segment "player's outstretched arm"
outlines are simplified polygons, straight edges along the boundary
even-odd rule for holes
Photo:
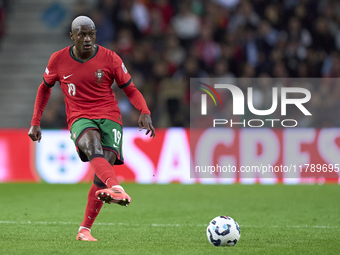
[[[36,141],[40,142],[41,138],[41,130],[40,126],[34,125],[32,126],[31,126],[29,131],[28,133],[29,137],[33,140],[31,141]]]
[[[155,130],[152,124],[151,116],[148,114],[141,114],[138,121],[139,127],[139,131],[143,130],[141,129],[145,129],[147,130],[146,134],[147,136],[150,132],[150,137],[156,138],[155,137]]]

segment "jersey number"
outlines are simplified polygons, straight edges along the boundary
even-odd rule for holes
[[[119,130],[115,129],[112,130],[114,134],[114,140],[115,144],[112,146],[117,147],[117,144],[119,147],[121,136],[121,132]]]
[[[67,84],[68,86],[68,92],[70,96],[75,96],[76,92],[76,88],[74,84],[73,83],[69,83]]]

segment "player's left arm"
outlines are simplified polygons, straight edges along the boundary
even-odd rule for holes
[[[132,82],[126,87],[122,89],[128,97],[133,106],[141,112],[141,114],[138,121],[139,127],[139,131],[143,130],[141,129],[145,129],[147,130],[146,134],[147,136],[150,132],[150,137],[155,137],[155,130],[152,124],[152,122],[149,109],[148,108],[144,98],[140,92],[134,85]]]
[[[145,129],[147,130],[146,135],[150,133],[150,137],[155,137],[155,130],[152,124],[150,113],[144,98],[138,89],[133,85],[132,79],[120,57],[114,52],[111,52],[112,56],[112,65],[113,69],[112,71],[113,77],[117,83],[118,87],[123,90],[128,97],[133,106],[141,112],[138,122],[139,126],[139,130]]]

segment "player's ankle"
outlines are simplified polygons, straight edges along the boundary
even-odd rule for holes
[[[80,226],[78,232],[82,230],[83,229],[85,229],[91,232],[91,229],[83,226]]]

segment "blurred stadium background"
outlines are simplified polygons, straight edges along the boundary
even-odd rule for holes
[[[335,0],[209,0],[125,0],[0,0],[0,105],[0,148],[1,152],[0,181],[26,181],[71,182],[88,181],[91,177],[88,165],[79,163],[67,131],[62,91],[56,85],[43,116],[41,128],[54,130],[44,131],[41,145],[32,145],[27,136],[33,109],[36,91],[51,53],[73,43],[68,36],[72,19],[79,15],[89,15],[97,26],[97,43],[116,51],[123,59],[136,85],[144,95],[151,110],[154,126],[159,128],[156,141],[151,142],[137,133],[135,128],[139,114],[133,109],[124,93],[116,92],[120,107],[126,129],[124,147],[128,170],[122,170],[121,179],[145,183],[178,181],[189,183],[196,181],[189,177],[189,141],[188,128],[190,124],[189,111],[189,77],[216,77],[220,78],[271,77],[291,78],[324,77],[337,78],[340,74],[340,2]],[[278,137],[275,158],[271,159],[272,164],[305,163],[336,164],[340,150],[338,140],[340,133],[336,128],[329,132],[324,128],[339,127],[340,87],[332,83],[314,88],[311,105],[319,113],[313,116],[313,122],[305,125],[309,131],[297,131],[292,141],[301,141],[288,146],[282,131],[267,130],[263,137]],[[238,163],[243,158],[241,150],[233,155]],[[258,88],[260,98],[264,98],[267,92],[265,88]],[[288,151],[296,151],[296,158],[289,160]],[[332,173],[332,179],[338,181],[338,174]],[[311,182],[324,182],[323,176]],[[263,139],[263,146],[274,146]],[[259,141],[253,138],[255,147]],[[311,145],[303,150],[303,144]],[[266,155],[262,155],[262,160],[266,160]]]

